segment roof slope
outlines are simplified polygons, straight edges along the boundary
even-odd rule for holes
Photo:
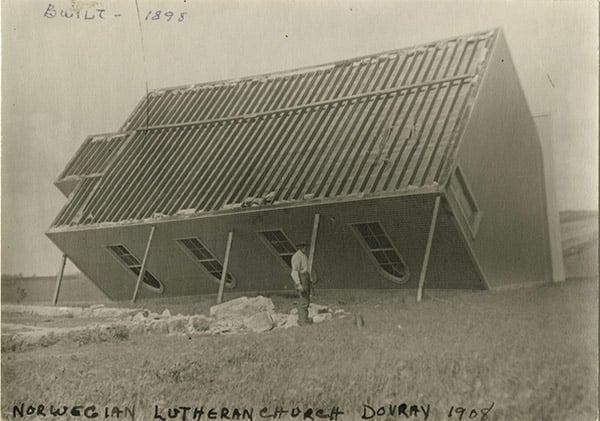
[[[496,31],[488,31],[410,48],[289,72],[154,91],[141,101],[118,133],[88,138],[57,181],[57,186],[75,178],[80,180],[53,224],[54,227],[139,221],[143,219],[195,214],[242,207],[250,203],[261,206],[307,200],[340,200],[351,197],[399,193],[411,189],[434,187],[444,180],[453,161],[455,147],[479,78],[483,71]]]

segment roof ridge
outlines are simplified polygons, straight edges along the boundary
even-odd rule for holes
[[[413,51],[431,46],[474,37],[479,36],[483,37],[488,36],[492,33],[501,30],[501,26],[492,29],[477,31],[469,34],[459,35],[400,48],[387,50],[375,53],[323,63],[304,66],[273,72],[263,73],[247,76],[216,80],[190,84],[173,86],[153,89],[149,91],[149,96],[180,90],[191,90],[202,87],[215,87],[247,81],[277,78],[320,71],[334,67],[338,65],[361,61],[387,55],[400,53],[408,51]]]
[[[137,131],[150,130],[156,130],[194,126],[206,124],[212,124],[235,120],[245,120],[263,117],[272,114],[287,113],[310,108],[317,108],[343,102],[359,100],[364,98],[391,95],[403,91],[423,88],[438,84],[450,83],[461,80],[473,79],[476,75],[474,74],[462,74],[453,77],[441,78],[425,82],[395,87],[382,90],[376,90],[348,96],[339,97],[317,102],[315,102],[283,108],[279,108],[248,114],[237,114],[224,117],[160,125],[146,126],[140,126],[124,132],[116,132],[113,134],[124,134]]]

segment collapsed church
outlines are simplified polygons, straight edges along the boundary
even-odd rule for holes
[[[416,289],[420,281],[427,288],[486,289],[553,280],[541,144],[502,31],[496,29],[412,47],[321,65],[270,74],[150,91],[117,132],[88,136],[54,183],[68,199],[46,234],[54,244],[112,300],[141,298],[215,293],[223,277],[225,290],[251,292],[292,289],[290,259],[298,242],[312,240],[311,261],[321,289]]]

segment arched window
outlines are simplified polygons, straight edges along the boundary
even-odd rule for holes
[[[107,247],[113,256],[124,266],[138,277],[141,270],[141,264],[138,258],[124,245],[112,245]],[[147,269],[145,269],[142,281],[145,286],[153,292],[162,293],[163,291],[163,284]]]
[[[283,261],[287,266],[291,268],[291,259],[293,255],[296,251],[296,248],[282,230],[269,230],[257,233],[262,236],[265,241],[270,245],[272,249]]]
[[[191,238],[179,239],[178,242],[190,255],[194,257],[197,262],[218,282],[220,282],[223,270],[223,266],[217,259],[215,255],[197,238]],[[230,288],[234,288],[237,284],[236,279],[227,271],[225,282],[225,287]]]
[[[353,223],[356,234],[357,233],[361,243],[367,250],[386,278],[398,283],[405,283],[410,278],[410,272],[408,267],[398,252],[395,248],[379,222]]]

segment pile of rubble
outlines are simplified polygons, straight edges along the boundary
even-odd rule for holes
[[[214,335],[247,332],[264,332],[276,329],[298,326],[297,309],[291,310],[289,314],[275,313],[274,305],[270,298],[259,296],[254,298],[242,297],[211,307],[209,316],[199,314],[186,316],[180,314],[172,315],[167,308],[161,314],[142,309],[107,308],[101,305],[84,308],[60,307],[3,306],[3,311],[12,311],[32,313],[44,316],[79,318],[104,318],[103,322],[85,326],[53,328],[45,327],[3,324],[2,343],[5,350],[5,344],[16,343],[26,346],[47,346],[67,338],[79,340],[86,337],[88,341],[95,342],[117,337],[121,338],[143,334]],[[349,314],[341,309],[334,310],[326,306],[311,303],[308,315],[313,318],[314,323],[321,323],[336,317],[345,317]]]

